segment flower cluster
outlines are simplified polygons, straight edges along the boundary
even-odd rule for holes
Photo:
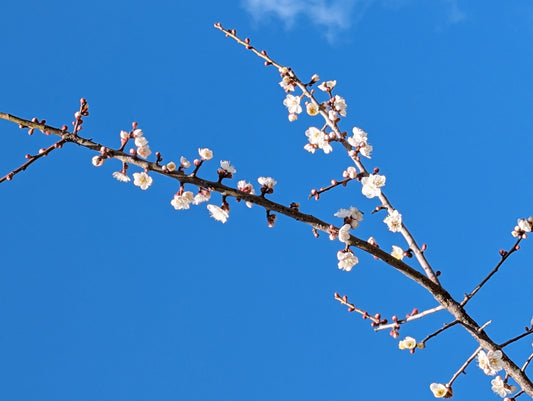
[[[207,204],[207,209],[209,210],[210,214],[214,219],[223,223],[225,223],[229,217],[229,213],[227,211],[220,207],[212,204]]]
[[[190,191],[186,191],[179,193],[175,194],[171,202],[170,202],[173,207],[177,210],[186,210],[190,208],[190,204],[194,202],[194,196],[192,192]]]
[[[485,374],[493,376],[499,371],[503,369],[502,354],[500,350],[486,352],[482,350],[478,353],[477,357],[479,366]]]
[[[372,158],[370,157],[373,148],[368,142],[367,137],[367,133],[358,127],[354,127],[352,130],[354,136],[347,138],[347,142],[352,146],[358,150],[362,155],[368,158]]]
[[[344,218],[344,223],[350,225],[350,227],[354,229],[358,227],[360,222],[363,220],[363,213],[359,211],[356,207],[351,206],[349,209],[339,209],[334,215],[335,217]]]
[[[148,142],[148,141],[144,135],[143,131],[140,129],[135,129],[133,132],[133,137],[135,140],[135,146],[137,147],[136,152],[136,154],[142,158],[147,159],[150,155],[152,153],[149,147]],[[122,130],[121,135],[122,137],[122,132],[125,132],[123,131]]]
[[[322,131],[315,127],[310,127],[305,133],[308,138],[309,143],[304,146],[304,149],[309,152],[314,153],[316,149],[322,149],[326,154],[330,153],[333,149],[329,142],[329,136]]]
[[[533,229],[533,216],[532,218],[531,216],[527,219],[522,218],[518,219],[517,225],[515,226],[513,231],[511,233],[513,237],[517,237],[523,235],[525,234],[523,233],[531,232]]]
[[[255,195],[255,191],[252,184],[244,180],[240,180],[237,185],[237,187],[240,191],[254,195]],[[252,203],[247,201],[246,204],[247,207],[250,208],[252,207]]]

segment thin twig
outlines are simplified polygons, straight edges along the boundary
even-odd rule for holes
[[[521,369],[524,373],[525,371],[525,370],[530,363],[533,358],[533,352],[528,358],[523,365]]]
[[[493,269],[469,294],[465,294],[463,301],[461,302],[461,306],[465,306],[469,301],[485,284],[499,269],[500,267],[511,254],[515,252],[519,249],[519,244],[523,238],[519,238],[510,250],[503,253],[501,259]]]
[[[411,315],[404,319],[397,320],[396,322],[378,326],[373,330],[378,331],[395,327],[395,326],[403,324],[409,322],[413,320],[419,319],[430,314],[446,309],[442,305]]]
[[[464,373],[466,368],[483,348],[481,346],[476,349],[476,350],[465,362],[460,368],[452,377],[446,386],[450,388],[452,384],[457,378],[461,373]]]
[[[499,345],[501,346],[499,347],[503,348],[508,345],[514,342],[519,340],[524,337],[529,336],[527,335],[533,334],[533,329],[531,329],[527,331],[503,343]]]
[[[443,327],[431,334],[424,338],[421,342],[421,343],[425,344],[428,340],[436,336],[442,332],[455,325],[459,323],[458,319],[454,321],[449,323],[446,323]]]

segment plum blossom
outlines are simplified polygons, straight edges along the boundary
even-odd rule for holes
[[[204,160],[209,160],[213,158],[213,152],[208,148],[199,148],[198,151],[199,154],[203,161]]]
[[[237,188],[241,191],[254,195],[255,193],[255,191],[251,183],[249,183],[244,180],[240,180],[237,185]],[[246,205],[249,209],[250,208],[252,207],[252,203],[248,201],[246,201]]]
[[[292,122],[296,121],[298,118],[297,114],[293,113],[289,113],[288,118],[289,121]]]
[[[371,157],[371,153],[373,149],[373,146],[367,143],[365,143],[364,146],[363,146],[359,148],[359,152],[365,157],[370,159]]]
[[[104,164],[105,158],[100,155],[97,155],[92,157],[91,161],[93,165],[93,166],[98,167],[102,166]]]
[[[259,177],[258,179],[258,183],[264,187],[268,189],[272,189],[277,183],[278,182],[271,177]]]
[[[175,170],[176,168],[176,164],[172,161],[166,164],[166,166],[167,170],[171,172]]]
[[[317,105],[313,103],[310,102],[306,104],[306,110],[307,114],[311,116],[315,116],[319,114],[319,109]]]
[[[351,166],[349,166],[343,173],[343,177],[346,178],[355,179],[357,176],[357,171],[355,167]]]
[[[346,112],[347,106],[344,98],[343,98],[338,95],[337,95],[332,99],[333,103],[333,107],[341,116],[346,117]]]
[[[404,349],[411,350],[412,350],[416,348],[417,344],[416,340],[413,338],[408,336],[403,339],[404,340],[399,341],[399,342],[398,346],[400,350],[406,350]]]
[[[395,232],[400,232],[402,227],[402,216],[397,210],[393,210],[383,221],[386,223],[390,231]]]
[[[333,215],[336,217],[343,218],[346,224],[350,224],[351,228],[355,229],[359,226],[359,222],[363,221],[363,214],[355,207],[352,206],[348,209],[340,209]]]
[[[113,172],[112,175],[115,179],[121,182],[127,182],[131,181],[130,177],[128,177],[126,173],[122,171],[115,171],[117,172]]]
[[[357,127],[352,128],[353,136],[348,138],[347,137],[347,142],[354,147],[359,147],[364,146],[367,142],[367,133],[361,129]]]
[[[190,168],[191,164],[185,157],[181,156],[180,159],[180,167],[184,169]]]
[[[147,173],[143,172],[139,173],[133,173],[134,181],[134,185],[140,187],[141,190],[145,190],[149,188],[152,184],[153,180]]]
[[[399,260],[402,260],[404,256],[404,252],[402,248],[398,246],[394,245],[392,245],[392,249],[391,256]]]
[[[351,225],[349,224],[344,224],[339,230],[338,237],[340,242],[344,243],[348,243],[350,236],[349,230],[351,229]]]
[[[212,204],[208,204],[207,207],[210,213],[211,217],[220,222],[225,223],[229,217],[229,213],[218,206]]]
[[[374,174],[370,174],[370,175],[361,179],[362,189],[362,193],[368,198],[372,198],[381,195],[381,190],[380,188],[384,186],[386,181],[386,177],[382,175]]]
[[[337,252],[338,264],[338,268],[341,270],[347,271],[351,271],[353,266],[357,264],[358,262],[358,258],[350,251],[339,251]]]
[[[448,387],[440,383],[433,383],[430,385],[430,389],[435,397],[438,398],[451,398],[452,394],[451,388]]]
[[[289,113],[292,113],[299,114],[302,112],[302,108],[300,105],[300,98],[301,97],[288,94],[283,102],[283,103],[287,108]]]
[[[283,80],[279,82],[279,85],[283,88],[285,92],[291,92],[295,90],[295,84],[293,80],[288,76],[285,76],[281,79]]]
[[[323,150],[326,154],[330,153],[333,149],[329,142],[328,137],[324,132],[315,127],[310,127],[305,133],[308,138],[309,143],[304,146],[304,149],[312,153],[314,153],[317,148]]]
[[[488,351],[486,354],[484,350],[481,350],[478,354],[478,363],[479,367],[483,370],[485,374],[493,376],[499,371],[503,369],[502,355],[502,351],[498,350],[494,351]]]
[[[505,397],[510,394],[517,390],[516,386],[506,384],[503,379],[499,376],[496,376],[496,378],[492,380],[491,379],[491,383],[492,387],[491,386],[492,391],[499,395],[501,397]]]
[[[235,167],[231,165],[229,161],[220,161],[220,163],[221,169],[231,174],[236,173],[236,171]]]
[[[181,194],[175,194],[171,202],[170,202],[173,207],[177,210],[185,210],[190,208],[190,204],[194,201],[194,196],[192,192],[190,191],[186,191]]]
[[[321,83],[318,87],[321,91],[328,92],[330,92],[336,85],[336,80],[331,80],[329,81],[325,81]]]
[[[201,189],[194,197],[192,204],[197,205],[204,202],[209,201],[211,196],[211,192],[210,191],[205,189]]]

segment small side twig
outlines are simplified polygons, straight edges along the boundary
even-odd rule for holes
[[[438,330],[424,338],[421,342],[423,344],[424,344],[430,339],[436,336],[442,332],[450,328],[459,323],[458,319],[449,323],[444,324],[444,326]]]
[[[455,373],[447,384],[446,387],[450,387],[457,378],[461,373],[465,373],[466,367],[474,360],[477,355],[482,349],[480,345],[471,355]]]
[[[441,305],[438,306],[412,315],[411,315],[404,319],[397,320],[396,322],[382,325],[378,326],[373,330],[378,331],[395,327],[395,326],[403,324],[413,320],[419,319],[430,314],[446,309]]]
[[[519,340],[524,337],[529,336],[527,335],[533,334],[533,328],[532,328],[521,334],[499,345],[502,348],[514,342]]]

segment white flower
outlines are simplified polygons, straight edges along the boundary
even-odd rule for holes
[[[500,376],[496,376],[496,378],[492,380],[491,379],[491,383],[492,387],[491,386],[492,391],[499,395],[501,397],[505,397],[510,394],[517,390],[516,386],[506,384]]]
[[[207,204],[207,209],[209,210],[210,214],[214,219],[223,223],[225,223],[229,217],[228,213],[218,206],[211,204]]]
[[[404,252],[402,248],[398,246],[394,245],[392,245],[392,249],[391,256],[399,260],[402,260],[404,256]]]
[[[278,183],[271,177],[259,177],[258,179],[258,183],[264,187],[270,189],[271,189]]]
[[[279,84],[285,91],[286,92],[291,92],[295,90],[295,85],[293,80],[288,76],[284,76]]]
[[[190,167],[191,165],[191,164],[185,157],[181,156],[180,159],[180,166],[185,169]]]
[[[333,121],[333,122],[337,120],[338,116],[337,112],[333,110],[329,110],[328,112],[328,116],[329,120]]]
[[[370,174],[370,175],[361,179],[362,189],[362,193],[368,198],[372,198],[380,195],[381,193],[380,188],[384,186],[386,181],[386,177],[382,175]]]
[[[333,104],[334,108],[340,115],[344,117],[346,116],[346,112],[347,106],[345,102],[345,99],[341,97],[337,94],[333,99]]]
[[[438,398],[450,398],[451,396],[451,389],[440,383],[433,383],[430,385],[430,389],[435,397]]]
[[[121,130],[120,134],[120,138],[125,141],[126,140],[130,138],[130,134],[128,132]]]
[[[400,232],[402,227],[402,216],[397,210],[393,210],[393,212],[391,213],[383,220],[387,225],[390,231],[395,232]]]
[[[255,191],[251,183],[249,183],[244,180],[240,180],[237,185],[237,188],[241,191],[254,195],[255,193]],[[251,208],[252,207],[252,203],[248,201],[247,200],[246,204],[248,208]]]
[[[501,350],[494,351],[490,351],[486,353],[482,349],[478,355],[478,363],[479,367],[483,370],[485,374],[493,376],[499,371],[503,369],[502,354]]]
[[[350,230],[351,229],[351,225],[349,224],[344,224],[339,231],[338,236],[340,242],[346,243],[349,241],[350,237],[349,229]]]
[[[148,140],[143,136],[139,136],[141,137],[136,137],[134,143],[135,141],[135,146],[140,147],[146,146],[148,144]]]
[[[343,173],[343,177],[346,178],[355,179],[357,176],[357,171],[355,167],[351,166],[349,166]]]
[[[300,105],[300,98],[301,97],[288,94],[283,102],[283,103],[287,108],[289,112],[289,113],[293,113],[298,114],[302,112],[302,108]]]
[[[146,145],[137,148],[137,154],[141,157],[145,159],[147,159],[152,152],[151,151],[148,145]]]
[[[176,168],[176,164],[172,161],[166,164],[166,166],[167,170],[171,172],[175,170]]]
[[[367,143],[367,133],[361,129],[357,127],[352,128],[353,136],[348,138],[347,142],[354,147],[360,147]]]
[[[308,151],[309,152],[314,154],[317,148],[318,147],[311,145],[313,144],[307,143],[309,144],[304,145],[304,150]]]
[[[355,229],[359,226],[359,222],[363,220],[363,214],[355,207],[352,206],[348,209],[339,209],[333,216],[345,219],[349,219],[350,221],[351,228]]]
[[[143,190],[145,190],[149,188],[152,184],[153,180],[147,173],[143,172],[139,173],[133,173],[134,181],[134,185],[139,187]]]
[[[318,82],[320,79],[319,75],[315,73],[316,74],[313,74],[311,78],[311,82],[314,83]]]
[[[210,149],[206,148],[199,148],[198,151],[199,155],[201,156],[202,160],[209,160],[213,157],[213,153]]]
[[[332,148],[329,142],[328,137],[324,132],[315,127],[310,127],[305,133],[308,138],[309,144],[313,146],[306,147],[308,145],[304,146],[304,150],[305,149],[313,153],[314,153],[314,149],[319,148],[323,150],[327,154],[331,152]]]
[[[330,91],[334,88],[336,84],[336,80],[332,80],[330,81],[326,81],[319,85],[318,88],[323,91],[326,92],[326,91]]]
[[[365,157],[370,159],[372,157],[370,156],[373,149],[373,146],[372,146],[367,143],[365,143],[364,146],[360,147],[359,152]]]
[[[288,118],[289,121],[292,122],[296,121],[298,117],[297,114],[293,113],[289,113]]]
[[[307,103],[306,106],[306,112],[311,116],[316,116],[318,113],[319,115],[319,110],[318,106],[313,103]]]
[[[144,136],[144,134],[142,130],[140,129],[135,129],[133,132],[133,136],[134,138],[138,138]]]
[[[399,343],[398,345],[400,350],[405,350],[403,349],[411,350],[415,348],[416,348],[417,344],[415,339],[411,337],[408,336],[403,339],[404,340],[399,341]]]
[[[518,226],[520,229],[521,230],[525,232],[531,232],[532,230],[532,226],[531,222],[523,218],[519,219],[518,220]]]
[[[191,204],[194,200],[194,196],[192,192],[190,191],[186,191],[181,194],[182,195],[176,194],[175,194],[171,202],[170,202],[173,207],[177,210],[185,210],[190,208],[190,202]]]
[[[130,177],[127,176],[124,172],[118,171],[117,172],[113,172],[112,175],[115,179],[121,182],[127,182],[131,181]]]
[[[231,165],[229,161],[220,161],[220,164],[221,168],[231,174],[236,173],[236,169]]]
[[[103,164],[105,159],[101,156],[99,155],[95,155],[97,156],[92,157],[91,163],[92,161],[93,166],[98,167],[102,166]]]
[[[353,266],[357,264],[358,262],[358,258],[350,251],[345,252],[343,251],[339,251],[337,252],[338,264],[338,268],[341,270],[347,271],[351,271]]]
[[[196,205],[197,205],[203,202],[209,201],[211,196],[211,192],[206,190],[201,190],[199,193],[194,196],[193,204]]]

